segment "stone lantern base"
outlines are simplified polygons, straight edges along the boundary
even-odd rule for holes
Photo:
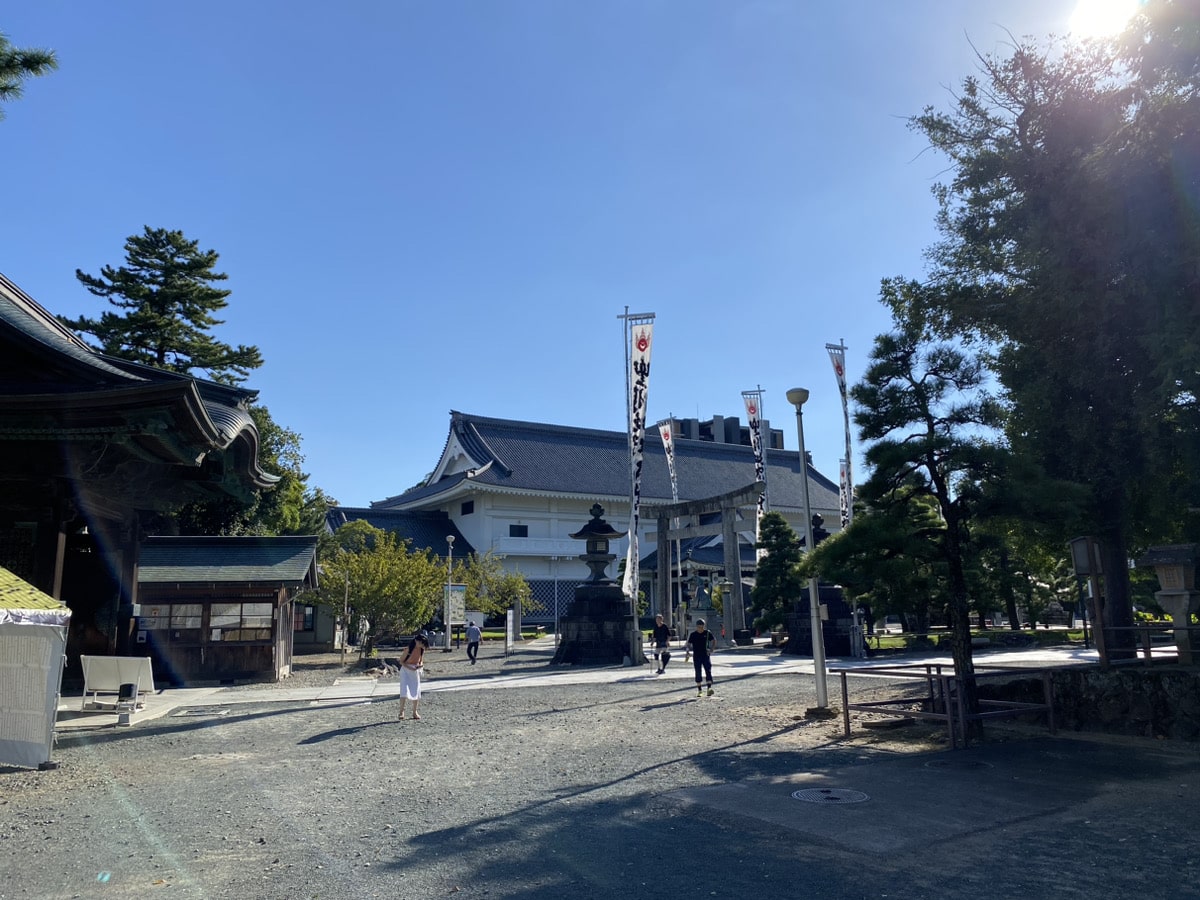
[[[610,583],[586,583],[576,587],[575,596],[567,615],[559,619],[560,641],[552,664],[601,665],[621,665],[630,654],[631,646],[636,650],[631,665],[643,665],[647,662],[642,647],[642,641],[635,618],[629,611],[629,604],[620,587]]]
[[[1200,592],[1191,590],[1161,591],[1155,593],[1155,598],[1172,620],[1178,655],[1178,662],[1182,665],[1190,666],[1196,664],[1200,655],[1200,648],[1194,647],[1191,633],[1190,618],[1193,613],[1200,612]]]

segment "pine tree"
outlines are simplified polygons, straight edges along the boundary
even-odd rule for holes
[[[752,603],[762,612],[755,626],[764,631],[782,624],[795,603],[805,596],[805,579],[799,574],[800,542],[796,534],[780,513],[770,512],[763,516],[760,525],[760,540],[755,546],[766,551],[766,555],[759,560],[756,567],[756,582],[751,594]]]
[[[37,49],[20,49],[13,46],[2,32],[0,35],[0,102],[5,102],[21,98],[24,79],[42,75],[57,67],[57,61],[52,51]],[[0,108],[0,119],[4,119],[4,111]]]
[[[181,231],[145,228],[143,234],[130,236],[125,243],[126,265],[116,268],[105,266],[98,278],[76,269],[76,277],[92,294],[105,298],[122,313],[106,311],[97,319],[83,317],[73,320],[61,318],[66,326],[97,338],[99,349],[109,355],[185,374],[200,370],[213,380],[229,384],[245,381],[249,371],[263,365],[258,347],[242,345],[235,347],[215,340],[209,332],[224,321],[213,315],[227,306],[229,291],[212,285],[228,277],[214,269],[219,255],[213,250],[201,251],[196,241],[188,241]]]

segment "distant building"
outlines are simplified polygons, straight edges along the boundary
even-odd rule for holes
[[[330,511],[330,526],[361,518],[414,539],[413,544],[446,555],[445,535],[455,535],[454,553],[491,551],[528,579],[539,610],[526,613],[526,619],[552,621],[567,611],[575,586],[588,576],[587,568],[577,557],[584,551],[579,541],[567,537],[589,520],[592,503],[602,504],[606,521],[619,529],[628,528],[630,480],[627,435],[622,432],[482,417],[454,411],[443,455],[425,483],[402,494],[372,503],[369,509],[341,508]],[[714,417],[709,420],[675,419],[675,455],[680,500],[704,499],[742,488],[754,483],[754,461],[747,430],[736,417]],[[769,506],[803,534],[801,465],[798,452],[783,450],[782,432],[764,422]],[[673,501],[664,450],[656,431],[648,434],[642,477],[639,545],[643,560],[656,567],[656,509]],[[812,510],[834,524],[839,518],[838,486],[809,465],[805,466]],[[754,509],[747,509],[739,526],[740,555],[748,571],[753,571]],[[692,559],[698,562],[703,553],[721,559],[720,537],[694,540]],[[643,589],[657,609],[653,579],[643,579]],[[626,539],[610,547],[620,560],[626,555]]]

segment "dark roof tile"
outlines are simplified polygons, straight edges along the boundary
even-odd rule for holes
[[[139,557],[138,580],[139,584],[172,583],[256,583],[300,586],[308,577],[315,577],[318,536],[254,537],[168,537],[148,537],[143,541]]]
[[[581,494],[590,497],[628,496],[630,480],[627,434],[619,432],[482,417],[452,411],[451,428],[458,441],[480,466],[472,476],[461,472],[372,505],[373,509],[406,506],[424,501],[460,484],[468,476],[473,483],[518,491]],[[754,481],[753,450],[748,446],[676,438],[674,442],[680,500],[707,498],[745,487]],[[767,450],[767,487],[771,508],[797,510],[803,507],[799,459],[797,451]],[[654,427],[647,431],[641,485],[642,503],[665,504],[673,500],[664,449]],[[811,508],[828,510],[839,508],[838,485],[808,466]]]

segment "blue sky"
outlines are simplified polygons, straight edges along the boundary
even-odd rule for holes
[[[483,415],[619,430],[625,419],[621,312],[656,312],[648,417],[739,415],[742,390],[764,388],[764,415],[796,446],[794,411],[783,395],[793,385],[810,388],[804,436],[818,468],[835,480],[844,443],[840,399],[824,344],[845,339],[850,382],[860,379],[874,338],[890,326],[877,291],[882,277],[923,274],[925,250],[935,238],[931,189],[947,167],[904,122],[927,105],[948,106],[951,88],[974,70],[974,49],[1003,52],[1013,36],[1064,33],[1077,0],[868,0],[856,3],[687,0],[350,0],[337,4],[292,0],[88,3],[42,0],[7,7],[0,28],[17,47],[53,47],[61,68],[31,82],[0,124],[4,214],[0,218],[0,270],[54,313],[98,315],[107,306],[78,285],[74,273],[123,263],[123,241],[146,226],[178,229],[218,253],[232,293],[219,340],[259,345],[267,362],[248,382],[278,422],[300,433],[311,481],[345,505],[366,505],[417,484],[438,462],[452,409]]]

